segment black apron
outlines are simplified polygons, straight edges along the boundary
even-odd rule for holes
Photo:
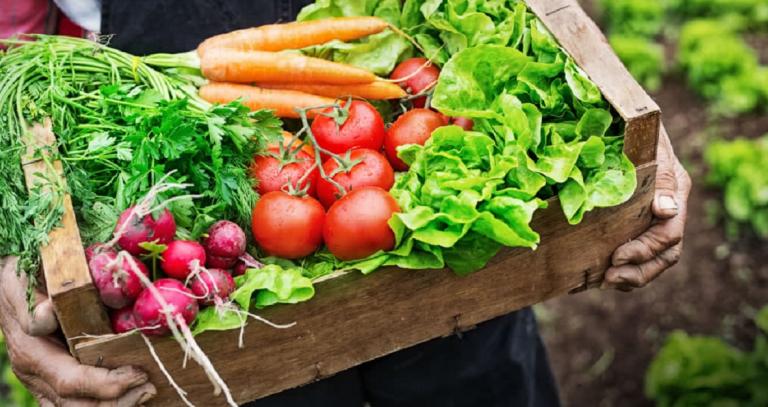
[[[301,8],[314,1],[308,0],[102,0],[102,34],[115,34],[110,43],[114,47],[138,55],[163,52],[172,53],[189,51],[195,49],[199,43],[210,36],[238,29],[266,24],[293,20]]]
[[[485,323],[468,333],[433,340],[362,365],[327,379],[250,403],[247,407],[361,407],[367,402],[373,407],[507,407],[547,407],[559,405],[557,390],[532,311],[525,309]],[[294,19],[299,10],[312,0],[102,0],[102,34],[114,34],[111,46],[139,55],[162,52],[183,52],[195,49],[200,42],[213,35],[238,29]]]

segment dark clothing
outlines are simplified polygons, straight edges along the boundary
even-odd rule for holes
[[[374,407],[440,406],[493,407],[497,406],[546,407],[559,405],[556,386],[550,370],[532,311],[526,309],[480,325],[475,329],[458,336],[436,339],[359,366],[327,379],[250,403],[250,407],[311,407],[315,406],[360,407],[367,401]],[[192,50],[205,38],[220,33],[247,27],[294,19],[299,10],[312,0],[102,0],[102,33],[115,35],[111,44],[136,55],[160,52],[182,52]]]
[[[224,32],[276,22],[293,20],[303,6],[314,2],[310,0],[124,0],[102,0],[102,34],[115,34],[110,44],[116,48],[138,55],[166,52],[171,53],[190,51],[196,48],[203,39]]]
[[[476,329],[446,338],[436,339],[359,366],[327,379],[247,404],[248,407],[360,407],[367,401],[374,407],[508,407],[547,407],[559,405],[556,386],[552,376],[532,311],[526,309],[479,325]]]

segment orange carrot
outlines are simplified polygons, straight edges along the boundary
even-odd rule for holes
[[[212,81],[244,83],[265,82],[313,83],[344,85],[353,84],[364,84],[374,82],[377,78],[374,74],[365,70],[351,66],[289,52],[277,53],[261,51],[240,51],[228,49],[214,48],[205,53],[201,60],[201,68],[205,77]]]
[[[369,84],[353,85],[336,85],[314,84],[292,83],[260,83],[259,86],[269,89],[282,89],[299,91],[322,96],[336,98],[354,97],[373,100],[401,99],[407,96],[406,92],[399,86],[393,83],[382,81],[377,81]]]
[[[333,40],[350,41],[381,32],[388,27],[388,22],[376,17],[339,17],[312,21],[267,25],[230,32],[212,37],[204,41],[198,48],[198,53],[202,56],[209,50],[215,48],[229,48],[246,51],[254,50],[265,51],[280,51],[290,49],[299,49],[314,45],[322,44]]]
[[[248,85],[214,82],[200,87],[199,94],[203,99],[211,103],[227,103],[238,100],[252,110],[270,109],[274,111],[276,116],[286,118],[300,118],[299,114],[293,109],[329,105],[335,103],[334,99],[318,96],[296,91],[265,89]],[[309,110],[308,116],[312,117],[323,110]]]

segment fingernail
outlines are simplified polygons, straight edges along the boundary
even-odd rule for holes
[[[673,197],[665,195],[663,195],[659,197],[659,208],[663,210],[672,210],[677,211],[678,207],[676,201]]]
[[[143,393],[138,402],[139,405],[141,405],[147,402],[152,399],[155,395],[156,394],[150,393]]]

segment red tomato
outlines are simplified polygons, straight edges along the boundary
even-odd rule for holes
[[[411,58],[399,64],[390,76],[394,80],[406,79],[398,84],[411,95],[415,95],[435,85],[440,75],[440,69],[428,62],[427,58]],[[420,97],[413,101],[414,108],[424,108],[426,104],[426,97]]]
[[[379,152],[368,149],[356,149],[351,151],[350,157],[352,161],[360,161],[349,170],[336,173],[332,179],[343,187],[347,193],[358,188],[369,186],[376,186],[388,191],[394,183],[394,172],[392,167],[385,157]],[[334,184],[320,177],[317,186],[317,197],[327,209],[339,198],[340,192]],[[329,175],[337,171],[339,164],[335,159],[328,159],[323,166],[325,173]]]
[[[393,249],[395,244],[395,236],[387,223],[393,214],[400,211],[398,204],[388,192],[378,187],[364,187],[352,191],[333,204],[327,214],[323,232],[323,237],[330,252],[341,260],[352,260],[365,258],[381,250],[385,251]]]
[[[257,190],[259,194],[264,195],[270,192],[282,190],[284,186],[289,184],[296,188],[300,179],[309,171],[313,171],[301,185],[300,189],[308,185],[307,193],[314,196],[315,193],[318,170],[312,168],[315,162],[314,157],[306,153],[303,149],[295,155],[295,162],[281,166],[281,160],[275,157],[280,155],[279,148],[272,147],[268,149],[269,155],[260,155],[255,157],[253,165],[251,167],[251,174],[258,182]]]
[[[299,197],[280,191],[275,191],[263,195],[254,208],[252,220],[252,229],[255,240],[267,254],[288,259],[295,259],[307,256],[319,248],[322,243],[322,237],[325,212],[321,204],[315,199],[309,196]]]
[[[342,154],[353,148],[367,148],[378,151],[382,145],[386,130],[382,117],[374,107],[366,102],[354,100],[349,108],[349,114],[345,122],[340,127],[333,118],[321,115],[317,116],[312,123],[311,130],[319,146],[336,154]],[[331,113],[332,109],[325,112]]]
[[[474,127],[474,123],[471,119],[464,117],[457,117],[452,119],[452,124],[460,127],[467,131],[472,131]]]
[[[387,133],[384,143],[384,150],[387,157],[395,170],[400,171],[404,171],[408,169],[408,165],[397,157],[397,147],[408,144],[416,144],[423,145],[430,137],[433,131],[439,127],[446,125],[442,114],[427,109],[413,109],[400,116],[390,128]]]

